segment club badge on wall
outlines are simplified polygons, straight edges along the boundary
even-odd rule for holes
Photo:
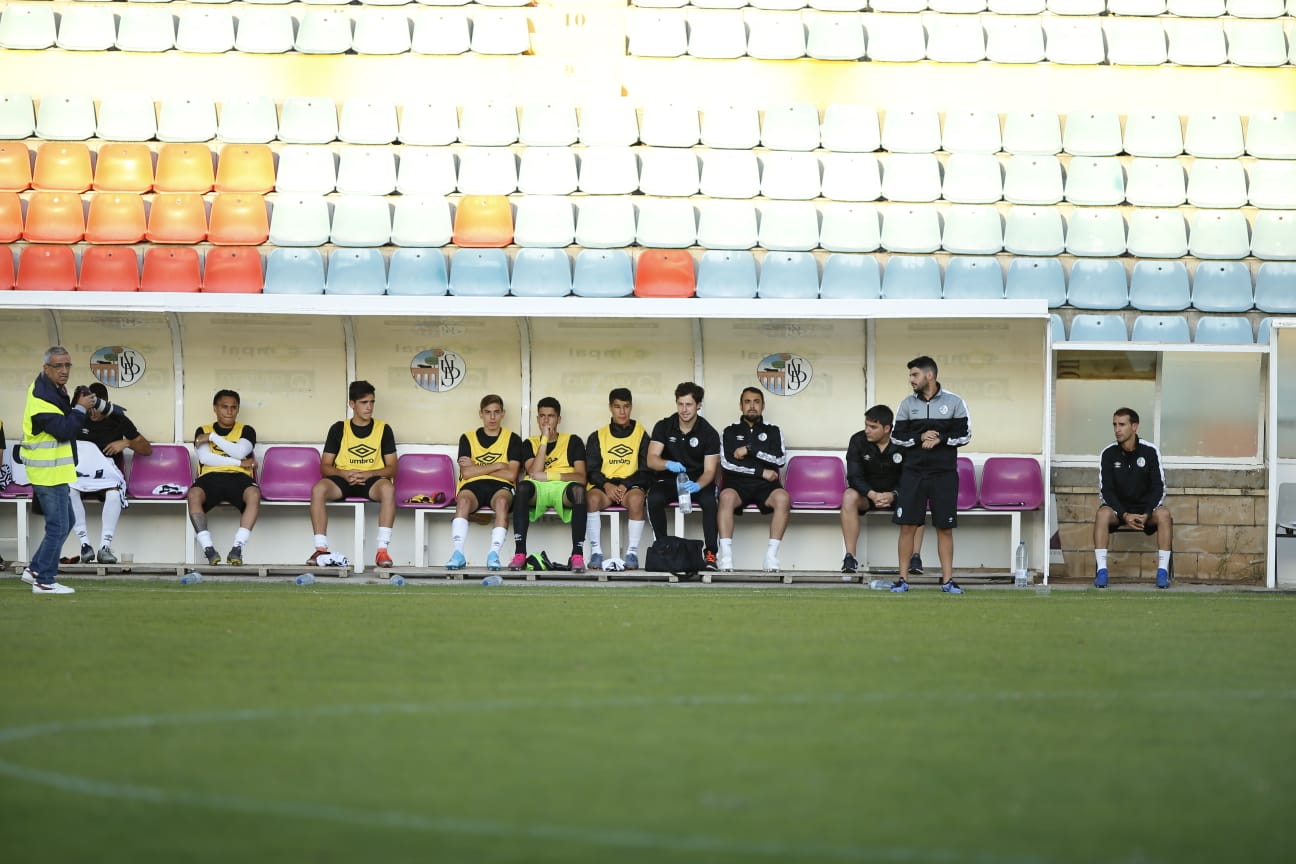
[[[799,355],[788,353],[777,353],[766,356],[758,362],[756,373],[760,385],[772,395],[785,396],[795,395],[805,389],[813,378],[813,369],[809,361]]]
[[[419,387],[432,392],[445,392],[453,389],[463,382],[466,375],[466,363],[460,355],[446,349],[434,348],[417,353],[412,360],[410,370],[412,376]]]
[[[123,346],[104,346],[93,352],[90,361],[91,372],[98,381],[109,387],[122,388],[131,386],[142,379],[146,371],[147,365],[144,356],[137,350]]]

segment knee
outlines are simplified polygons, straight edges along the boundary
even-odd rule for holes
[[[769,504],[775,511],[784,514],[790,512],[791,506],[790,497],[786,490],[778,489],[772,495]]]
[[[849,509],[853,509],[858,510],[859,504],[861,497],[859,493],[854,488],[847,488],[843,494],[842,503],[841,507],[844,512]]]
[[[572,484],[567,487],[568,499],[573,506],[578,506],[586,502],[585,490],[578,484]]]
[[[740,502],[737,494],[734,490],[726,488],[721,491],[719,497],[719,503],[722,507],[732,509],[736,508]]]

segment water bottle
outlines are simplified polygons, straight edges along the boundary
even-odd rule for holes
[[[306,572],[299,575],[294,580],[296,585],[303,586],[312,585],[315,581],[315,577],[313,573]]]
[[[497,574],[492,574],[482,579],[482,585],[488,587],[498,586],[504,583],[503,577]]]
[[[676,478],[677,492],[679,508],[681,513],[687,515],[692,512],[691,493],[685,490],[685,485],[691,481],[687,474],[677,474]]]
[[[390,577],[390,584],[398,587],[406,585],[406,579],[399,574],[394,573]]]
[[[202,582],[202,574],[196,571],[186,572],[181,578],[180,582],[185,585],[198,584]]]
[[[889,591],[894,583],[890,582],[890,581],[878,578],[869,580],[868,585],[871,590],[884,590]]]
[[[1023,539],[1018,545],[1014,554],[1014,586],[1020,588],[1029,587],[1030,583],[1029,575],[1027,567],[1028,563],[1028,554],[1026,545]]]

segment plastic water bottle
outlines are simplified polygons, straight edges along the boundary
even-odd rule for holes
[[[691,481],[687,474],[680,474],[676,475],[677,495],[680,512],[686,515],[692,512],[691,493],[685,490],[685,485]]]
[[[193,571],[183,574],[180,580],[181,584],[188,585],[201,583],[203,580],[202,574],[196,571]]]
[[[488,587],[498,586],[504,583],[503,577],[497,574],[491,574],[482,579],[482,585]]]
[[[1028,554],[1026,545],[1024,540],[1018,544],[1014,554],[1014,586],[1020,588],[1029,587],[1030,583],[1028,568]]]
[[[308,572],[298,575],[294,580],[296,585],[302,586],[306,586],[314,584],[315,580],[314,574]]]
[[[888,590],[892,587],[893,583],[887,580],[875,578],[868,582],[868,585],[871,590]]]
[[[406,579],[399,574],[392,573],[390,577],[390,584],[398,587],[406,585]]]

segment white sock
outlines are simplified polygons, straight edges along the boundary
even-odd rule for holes
[[[451,523],[452,531],[452,551],[463,553],[468,527],[468,520],[465,518],[454,518]]]
[[[601,518],[599,512],[592,512],[587,515],[586,532],[586,537],[590,554],[601,554]]]
[[[212,534],[208,531],[204,530],[204,531],[197,532],[196,538],[200,547],[205,549],[214,545]]]
[[[628,543],[627,552],[633,552],[637,554],[646,522],[645,520],[630,520],[628,523]]]
[[[724,558],[732,558],[732,538],[719,538],[719,548],[720,556]]]
[[[379,549],[387,549],[391,541],[393,528],[389,527],[379,527],[377,534],[377,545]]]
[[[1107,558],[1108,550],[1104,548],[1105,549],[1095,549],[1094,553],[1096,564],[1096,569],[1105,569],[1107,566]]]
[[[1158,550],[1158,569],[1168,569],[1171,557],[1171,550]]]
[[[327,535],[323,534],[316,534],[314,537],[315,548],[320,549],[328,549],[329,545]]]
[[[767,557],[777,557],[778,550],[781,544],[781,540],[775,539],[770,539],[768,542]]]
[[[83,545],[88,545],[89,538],[86,519],[86,514],[83,502],[79,494],[74,490],[70,496],[70,502],[74,517],[74,530]]]
[[[251,533],[251,529],[240,526],[235,532],[233,545],[241,547],[245,545],[250,538]]]
[[[491,533],[491,543],[490,550],[496,552],[501,550],[506,537],[506,528],[494,527]]]
[[[101,547],[110,547],[123,509],[121,493],[114,489],[106,492],[102,513],[101,542]]]

